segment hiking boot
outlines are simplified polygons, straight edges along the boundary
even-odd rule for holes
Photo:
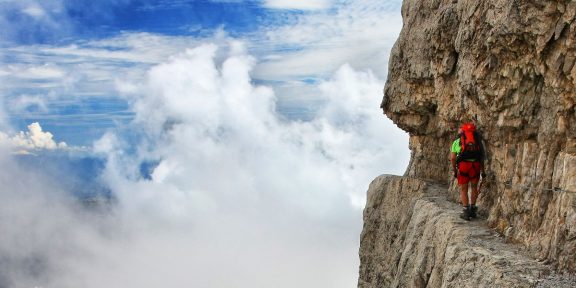
[[[475,205],[471,205],[470,208],[470,217],[474,219],[478,218],[477,217],[477,213],[478,207]]]
[[[467,206],[462,210],[464,211],[460,214],[460,218],[465,219],[463,220],[470,221],[471,219],[471,210],[469,206]]]

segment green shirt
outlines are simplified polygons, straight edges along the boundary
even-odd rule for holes
[[[459,154],[461,151],[460,138],[456,139],[452,144],[451,151],[453,153]]]

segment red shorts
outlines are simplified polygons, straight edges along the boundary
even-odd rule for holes
[[[467,184],[469,182],[476,183],[479,181],[481,169],[481,165],[479,161],[471,162],[463,161],[458,163],[458,172],[457,179],[459,185]]]

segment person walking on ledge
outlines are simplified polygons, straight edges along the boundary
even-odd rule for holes
[[[478,184],[480,177],[485,178],[484,159],[484,148],[480,137],[473,122],[469,122],[463,124],[459,130],[459,137],[453,141],[451,148],[451,164],[454,172],[454,176],[457,180],[460,187],[460,196],[463,207],[463,211],[460,217],[465,220],[469,221],[473,218],[477,218],[477,209],[476,202],[478,195]],[[471,187],[471,193],[470,198],[468,192]]]

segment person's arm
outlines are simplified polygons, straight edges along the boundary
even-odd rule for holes
[[[451,154],[450,158],[451,164],[454,174],[455,177],[457,177],[457,166],[456,162],[457,154],[453,152],[451,152]]]
[[[457,161],[458,153],[460,153],[460,144],[459,137],[457,140],[453,141],[451,147],[450,152],[450,158],[451,166],[453,170],[454,174],[455,179],[456,178],[458,173]]]

